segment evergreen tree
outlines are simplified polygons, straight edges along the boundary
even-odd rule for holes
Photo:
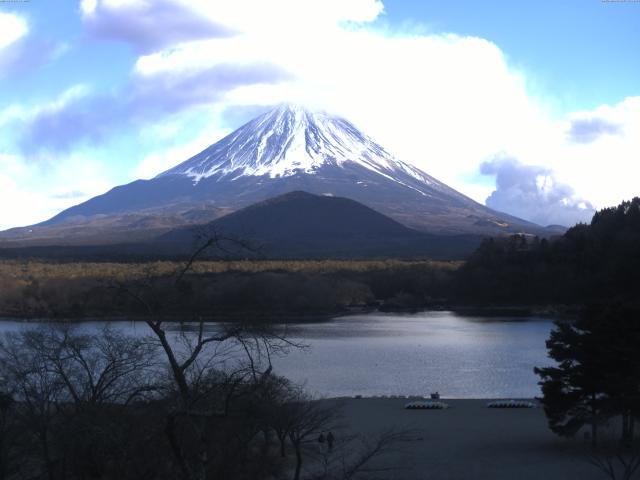
[[[590,224],[579,224],[572,227],[562,236],[540,241],[519,236],[485,240],[456,274],[457,296],[476,305],[479,302],[491,303],[560,304],[582,304],[586,301],[610,301],[637,302],[639,297],[637,287],[640,283],[640,196],[616,206],[598,211]]]
[[[572,322],[558,321],[547,342],[550,357],[557,361],[557,366],[534,369],[539,376],[543,394],[542,402],[551,430],[562,436],[572,436],[585,425],[591,425],[593,443],[597,442],[597,425],[609,418],[619,415],[622,419],[622,439],[626,442],[632,442],[634,419],[640,415],[638,403],[640,395],[640,321],[638,309],[628,306],[593,306],[586,309],[578,319]]]

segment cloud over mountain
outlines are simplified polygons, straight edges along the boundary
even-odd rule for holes
[[[396,157],[427,171],[480,202],[493,191],[478,181],[478,164],[504,150],[526,165],[538,165],[553,172],[555,183],[573,187],[577,195],[601,208],[637,194],[638,155],[640,144],[640,97],[621,98],[621,102],[580,112],[553,114],[554,98],[544,98],[545,92],[535,92],[536,74],[516,67],[527,63],[504,54],[506,46],[475,36],[457,34],[411,23],[391,23],[380,0],[235,0],[226,2],[206,0],[83,0],[80,8],[68,9],[79,31],[65,38],[72,56],[88,48],[100,55],[114,53],[120,57],[112,78],[86,80],[72,68],[68,78],[51,82],[47,92],[27,97],[21,105],[0,105],[0,126],[12,134],[0,139],[0,154],[8,154],[27,163],[44,156],[68,167],[69,176],[73,175],[71,158],[109,156],[104,166],[123,183],[141,172],[149,178],[221,137],[219,133],[232,130],[251,117],[283,101],[295,101],[345,116],[388,148]],[[11,15],[12,28],[0,26],[0,76],[14,74],[54,58],[58,47],[34,36],[37,29],[28,23],[36,17]],[[149,132],[172,131],[151,140]],[[76,83],[83,88],[68,96]]]
[[[589,118],[579,118],[572,120],[568,135],[571,141],[579,143],[591,143],[599,137],[603,135],[613,135],[620,134],[622,130],[622,126],[620,124],[614,123],[602,118],[594,117]]]
[[[528,220],[543,225],[549,225],[556,224],[566,226],[571,226],[579,222],[589,222],[595,211],[594,207],[587,201],[576,196],[573,188],[558,181],[550,168],[534,165],[524,165],[514,158],[505,155],[501,155],[481,164],[480,170],[482,174],[496,176],[496,188],[486,200],[486,205],[490,207]]]
[[[81,5],[82,20],[88,33],[94,38],[115,40],[129,43],[138,53],[150,53],[181,42],[229,36],[235,33],[232,29],[203,16],[188,3],[169,0],[155,0],[151,2],[136,1],[82,0]]]
[[[238,65],[225,64],[181,75],[133,75],[123,89],[108,93],[94,93],[84,88],[75,88],[62,94],[59,100],[36,110],[21,119],[17,137],[22,152],[28,156],[41,151],[68,152],[81,143],[101,144],[118,131],[129,129],[139,129],[160,117],[164,118],[191,108],[208,105],[222,99],[225,93],[245,84],[261,83],[265,84],[287,78],[287,73],[275,66],[266,64]]]

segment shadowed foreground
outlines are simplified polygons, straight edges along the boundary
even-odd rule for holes
[[[395,470],[377,474],[376,478],[443,480],[486,479],[548,480],[601,479],[606,477],[588,462],[589,446],[583,439],[568,440],[557,437],[548,429],[544,412],[541,408],[529,409],[488,409],[484,400],[443,400],[451,407],[446,410],[407,410],[403,409],[406,399],[345,399],[343,409],[345,429],[367,435],[394,428],[412,430],[408,440],[398,445],[394,451],[377,460]]]

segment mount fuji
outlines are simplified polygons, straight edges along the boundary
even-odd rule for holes
[[[344,118],[294,105],[284,104],[250,121],[197,155],[149,180],[140,180],[118,187],[71,208],[36,226],[12,230],[13,238],[32,239],[56,236],[73,231],[77,235],[105,237],[105,231],[118,232],[131,238],[139,238],[162,233],[174,227],[204,223],[258,202],[293,191],[303,191],[318,195],[345,197],[361,203],[413,229],[434,234],[454,235],[461,234],[488,235],[519,233],[550,234],[544,227],[486,208],[417,168],[398,159]]]

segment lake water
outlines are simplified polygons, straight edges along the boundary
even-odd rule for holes
[[[426,395],[437,390],[444,398],[484,398],[531,397],[539,395],[538,378],[533,372],[533,367],[549,365],[552,361],[547,358],[545,344],[552,326],[552,320],[534,317],[521,318],[465,316],[447,312],[424,312],[415,314],[369,314],[346,316],[322,322],[292,324],[288,328],[290,338],[308,345],[307,349],[292,352],[287,356],[274,359],[274,371],[306,386],[307,390],[321,396]],[[147,327],[143,323],[117,322],[116,326],[134,334],[147,334]],[[0,332],[18,330],[28,324],[4,320],[0,325]],[[80,328],[89,330],[101,327],[103,322],[86,322]]]

